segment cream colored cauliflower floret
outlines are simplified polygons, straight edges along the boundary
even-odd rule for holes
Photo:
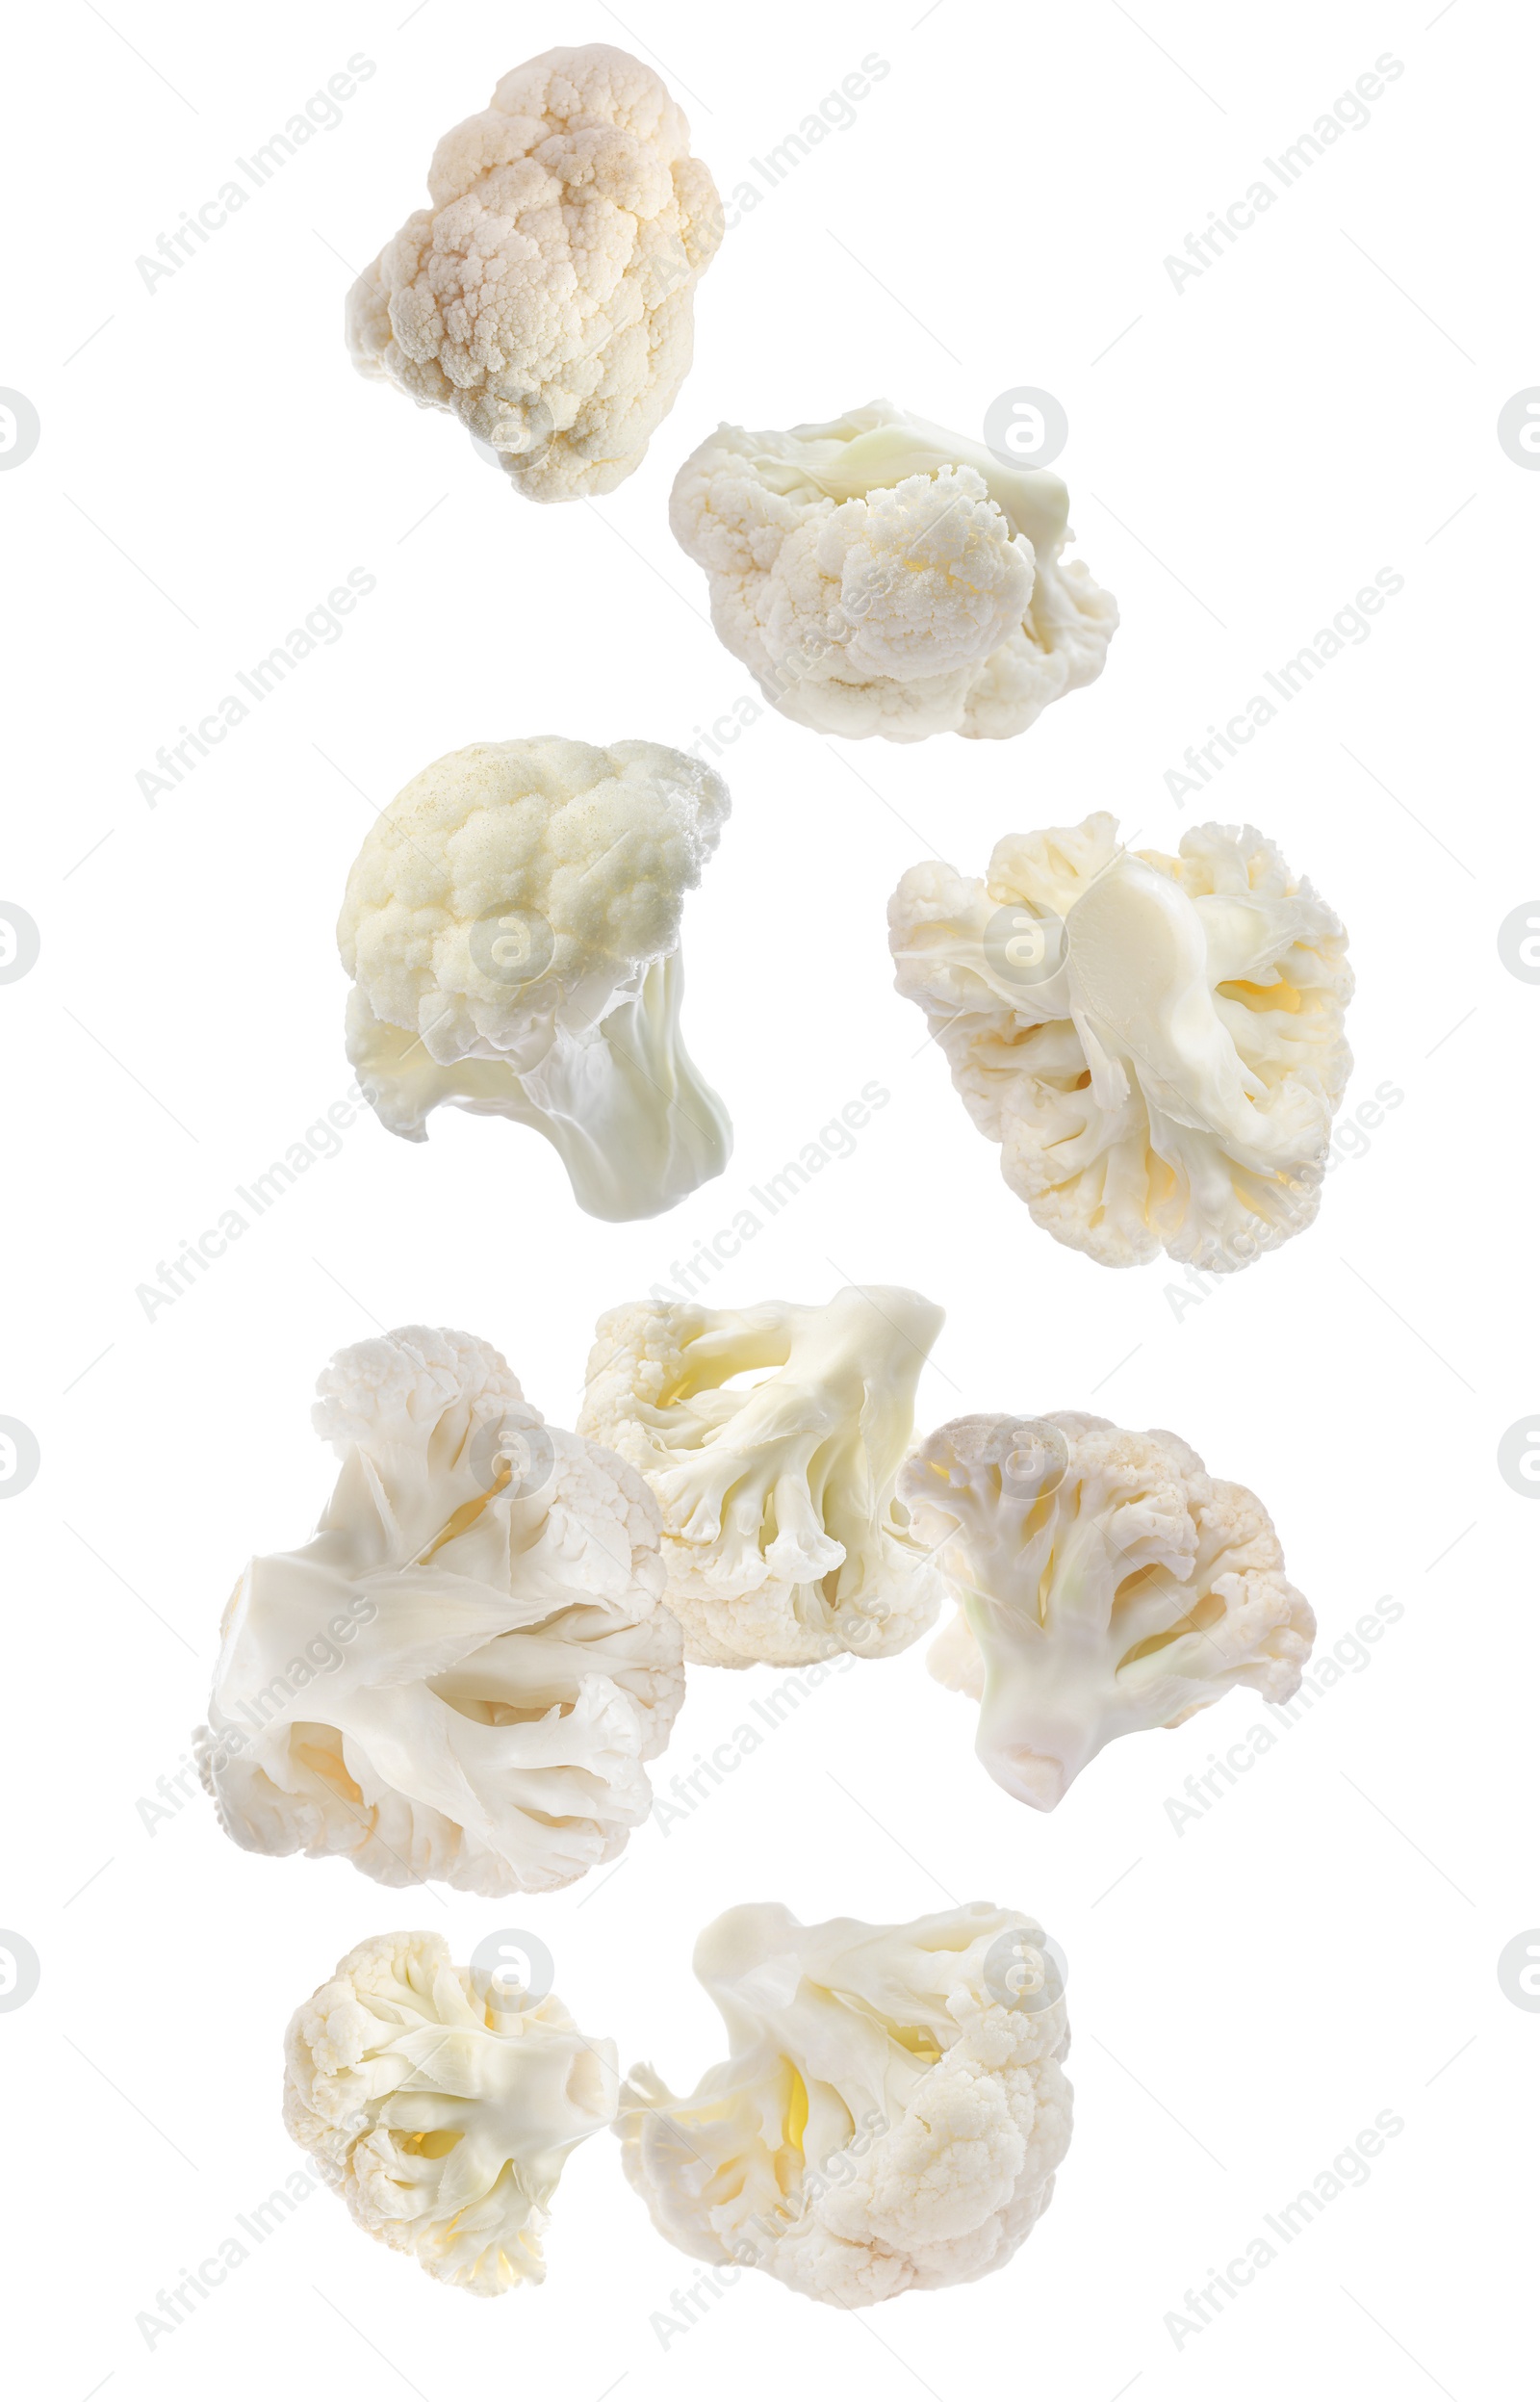
[[[433,762],[407,785],[370,833],[350,873],[337,932],[343,965],[353,981],[346,1018],[347,1051],[371,1105],[390,1131],[420,1142],[432,1109],[445,1104],[530,1125],[557,1149],[581,1208],[606,1220],[653,1216],[723,1169],[732,1144],[727,1111],[689,1060],[679,1025],[684,980],[679,946],[682,902],[712,854],[732,803],[724,782],[702,763],[665,746],[633,740],[603,748],[554,737],[472,745]]]
[[[679,1629],[663,1607],[656,1510],[641,1477],[610,1453],[545,1423],[493,1347],[455,1331],[409,1326],[339,1354],[321,1381],[314,1423],[342,1459],[337,1487],[309,1544],[249,1563],[226,1609],[208,1724],[195,1739],[203,1780],[230,1838],[247,1851],[343,1856],[387,1886],[437,1880],[484,1896],[557,1889],[616,1855],[652,1807],[645,1763],[663,1750],[684,1692]]]
[[[1037,1419],[981,1415],[955,1419],[933,1433],[905,1465],[900,1485],[919,1541],[931,1544],[959,1609],[928,1659],[937,1679],[981,1703],[976,1749],[993,1779],[1016,1798],[1049,1811],[1107,1743],[1134,1731],[1177,1725],[1242,1685],[1279,1704],[1296,1692],[1317,1631],[1311,1607],[1285,1577],[1283,1553],[1268,1511],[1247,1488],[1210,1478],[1200,1458],[1173,1433],[1127,1432],[1094,1416],[1064,1411]]]
[[[702,1933],[695,1972],[723,2013],[731,2053],[685,2098],[674,2096],[649,2066],[634,2069],[623,2087],[617,2123],[628,2175],[665,2238],[699,2260],[759,2266],[803,2295],[847,2309],[905,2292],[969,2282],[1007,2263],[1047,2206],[1070,2132],[1071,2091],[1061,2066],[1069,2045],[1063,1997],[1040,1927],[1023,1914],[977,1902],[903,1924],[870,1925],[847,1918],[805,1927],[779,1903],[732,1908]]]
[[[1239,1269],[1309,1226],[1317,1210],[1331,1128],[1352,1065],[1343,1022],[1353,983],[1341,921],[1255,829],[1206,825],[1184,834],[1178,857],[1121,848],[1113,816],[1098,812],[1078,827],[1006,838],[996,845],[987,879],[965,877],[939,861],[909,869],[888,905],[897,990],[922,1006],[974,1123],[1002,1148],[1002,1173],[1041,1227],[1108,1266],[1139,1265],[1165,1252],[1211,1272]]]
[[[487,109],[455,127],[439,142],[427,175],[432,207],[416,212],[354,285],[347,298],[347,338],[354,364],[364,375],[395,383],[421,406],[449,410],[493,452],[518,490],[540,503],[608,493],[636,469],[692,363],[694,288],[721,243],[722,209],[708,169],[689,153],[689,125],[654,68],[613,46],[594,44],[548,52],[503,76]]]
[[[292,2019],[285,2040],[284,2125],[367,2234],[415,2258],[427,2274],[473,2294],[493,2297],[546,2277],[542,2241],[552,2197],[570,2152],[614,2118],[619,2091],[614,2044],[584,2037],[554,1995],[520,2011],[505,2010],[483,1976],[453,1966],[443,1935],[422,1932],[375,1936],[355,1948]]]
[[[1116,620],[1116,606],[1078,563],[1063,566],[1068,495],[1054,475],[1005,466],[983,445],[911,418],[881,400],[832,423],[759,433],[723,425],[685,463],[674,484],[670,519],[678,541],[707,573],[715,630],[783,713],[826,733],[915,741],[938,731],[999,738],[1024,731],[1050,702],[1099,675]]]
[[[643,1473],[661,1511],[668,1607],[683,1630],[686,1659],[714,1666],[802,1665],[846,1651],[885,1658],[911,1645],[933,1622],[941,1589],[927,1561],[909,1543],[905,1514],[894,1503],[894,1481],[911,1433],[915,1384],[944,1317],[935,1304],[900,1287],[848,1288],[824,1307],[768,1302],[741,1311],[703,1309],[692,1304],[629,1304],[600,1320],[578,1427]]]

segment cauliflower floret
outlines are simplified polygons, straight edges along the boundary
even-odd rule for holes
[[[486,110],[456,126],[439,142],[427,175],[432,207],[415,213],[350,290],[346,331],[355,366],[368,377],[394,382],[420,405],[449,411],[494,452],[519,492],[540,503],[610,492],[636,469],[692,363],[694,287],[716,252],[724,229],[720,202],[707,168],[689,153],[689,125],[654,69],[620,49],[596,44],[547,52],[502,77]]]
[[[297,1551],[252,1560],[226,1608],[208,1725],[195,1737],[201,1773],[227,1834],[248,1851],[342,1855],[387,1886],[437,1879],[485,1896],[557,1889],[616,1855],[652,1805],[644,1764],[663,1750],[684,1692],[679,1629],[663,1607],[656,1510],[641,1477],[607,1451],[544,1423],[495,1349],[466,1334],[411,1326],[340,1353],[321,1380],[314,1423],[342,1458],[341,1475],[314,1539]]]
[[[987,882],[933,861],[907,871],[888,906],[897,990],[922,1006],[974,1123],[1002,1148],[1002,1173],[1040,1227],[1107,1266],[1141,1265],[1161,1252],[1212,1272],[1239,1269],[1310,1225],[1318,1206],[1332,1121],[1352,1065],[1342,1026],[1353,983],[1342,923],[1256,830],[1207,825],[1183,835],[1179,857],[1119,848],[1115,818],[1098,812],[1078,828],[1005,838],[995,846]]]
[[[758,2265],[799,2293],[844,2308],[861,2307],[900,2292],[967,2283],[1007,2262],[1046,2207],[1069,2139],[1071,2090],[1060,2065],[1069,2047],[1062,1986],[1052,1976],[1041,1929],[1022,1914],[979,1902],[893,1926],[843,1919],[805,1927],[782,1905],[765,1903],[731,1909],[701,1935],[694,1968],[725,2019],[732,2056],[707,2072],[690,2098],[675,2098],[649,2066],[634,2068],[622,2090],[617,2123],[627,2172],[665,2238],[698,2259]]]
[[[474,2294],[492,2297],[546,2277],[541,2240],[550,2202],[570,2151],[614,2118],[619,2089],[614,2043],[585,2038],[554,1995],[520,2012],[504,2011],[483,1976],[452,1966],[442,1935],[420,1932],[375,1936],[354,1949],[291,2021],[285,2041],[284,2124],[366,2233],[415,2258],[426,2273]]]
[[[939,1681],[981,1701],[976,1749],[992,1778],[1016,1798],[1049,1811],[1106,1743],[1132,1731],[1178,1724],[1242,1684],[1277,1705],[1296,1692],[1317,1631],[1312,1609],[1283,1574],[1283,1554],[1268,1512],[1247,1488],[1212,1479],[1192,1448],[1168,1432],[1130,1433],[1093,1416],[1063,1411],[1037,1420],[976,1414],[940,1427],[907,1462],[899,1484],[918,1540],[930,1543],[959,1604],[958,1615],[933,1647],[929,1664]]]
[[[848,1650],[877,1659],[903,1650],[931,1625],[939,1603],[939,1581],[910,1542],[893,1484],[912,1429],[914,1388],[944,1316],[935,1304],[900,1287],[848,1288],[822,1308],[767,1302],[743,1311],[710,1311],[689,1304],[631,1304],[607,1312],[599,1323],[578,1426],[642,1472],[661,1508],[668,1607],[683,1628],[686,1659],[712,1666],[804,1665]],[[751,1372],[757,1380],[745,1389],[732,1382]]]
[[[350,872],[337,936],[349,977],[346,1051],[380,1123],[410,1141],[425,1140],[427,1115],[442,1103],[531,1125],[556,1148],[582,1209],[609,1221],[654,1216],[721,1171],[732,1148],[728,1114],[686,1055],[679,1023],[684,978],[678,946],[684,893],[698,883],[731,807],[727,786],[705,765],[664,746],[635,740],[604,747],[547,737],[466,747],[436,762],[412,780],[372,828]]]
[[[760,433],[724,425],[685,463],[674,484],[670,519],[679,543],[706,571],[717,634],[783,714],[825,733],[910,741],[942,731],[997,738],[1023,732],[1051,701],[1099,676],[1116,621],[1116,605],[1080,564],[1063,565],[1068,495],[1054,475],[1004,466],[988,450],[878,400],[833,423]]]

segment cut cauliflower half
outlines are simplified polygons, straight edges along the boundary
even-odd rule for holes
[[[354,364],[365,376],[394,383],[419,405],[450,412],[494,453],[519,492],[540,503],[609,493],[637,468],[692,364],[694,288],[721,244],[723,212],[708,169],[690,154],[688,122],[654,68],[619,49],[596,44],[550,51],[502,76],[486,110],[457,125],[438,142],[427,176],[432,207],[415,212],[349,291],[346,333]]]
[[[783,714],[826,734],[913,741],[942,731],[996,739],[1024,732],[1051,701],[1099,676],[1118,613],[1081,563],[1063,564],[1069,499],[1056,475],[1004,465],[988,448],[877,400],[830,423],[757,433],[725,424],[686,460],[672,489],[671,526],[683,550],[707,572],[715,631]]]
[[[491,1345],[450,1330],[410,1326],[339,1353],[321,1379],[314,1424],[343,1460],[337,1487],[309,1544],[249,1563],[226,1609],[208,1724],[196,1738],[201,1773],[227,1834],[246,1851],[342,1856],[387,1886],[437,1880],[483,1896],[556,1889],[616,1856],[652,1806],[645,1763],[663,1750],[684,1692],[679,1628],[663,1607],[656,1508],[637,1472],[593,1443],[547,1425]]]
[[[1142,1264],[1161,1253],[1209,1271],[1238,1270],[1303,1229],[1316,1215],[1332,1124],[1352,1066],[1343,1022],[1353,987],[1344,928],[1334,914],[1255,829],[1206,825],[1184,834],[1178,857],[1121,848],[1113,816],[1097,812],[1080,826],[1003,839],[984,880],[933,861],[908,870],[888,905],[889,938],[899,993],[920,1004],[976,1125],[1001,1148],[1004,1178],[1055,1238],[1111,1267]]]
[[[1242,1685],[1279,1704],[1296,1692],[1317,1631],[1311,1607],[1285,1576],[1282,1550],[1268,1511],[1247,1488],[1211,1478],[1195,1452],[1170,1433],[1131,1433],[1093,1416],[1063,1411],[1039,1419],[978,1415],[955,1419],[936,1432],[907,1462],[900,1484],[919,1540],[930,1543],[960,1608],[928,1657],[937,1679],[981,1702],[976,1750],[992,1778],[1018,1800],[1051,1811],[1082,1769],[1113,1739],[1146,1728],[1174,1727]]]
[[[364,2231],[416,2260],[432,2277],[489,2298],[546,2278],[542,2242],[550,2203],[570,2152],[615,2117],[618,2084],[615,2046],[583,2036],[554,1995],[520,2012],[505,2011],[482,1976],[452,1965],[445,1937],[428,1931],[376,1935],[353,1949],[290,2022],[285,2044],[284,2125]]]
[[[732,803],[723,780],[698,762],[664,746],[634,740],[602,748],[553,737],[469,745],[416,775],[372,830],[351,870],[337,931],[343,964],[353,981],[346,1017],[346,1051],[372,1107],[390,1132],[422,1142],[429,1114],[441,1103],[531,1126],[557,1149],[580,1208],[610,1221],[654,1216],[722,1171],[732,1147],[729,1117],[687,1055],[679,1024],[684,979],[679,948],[682,902],[712,854]]]
[[[748,1904],[726,1912],[701,1934],[694,1969],[726,2021],[731,2056],[707,2072],[689,2098],[675,2097],[649,2066],[634,2068],[623,2088],[617,2124],[628,2175],[667,2240],[697,2259],[759,2266],[801,2294],[843,2308],[862,2307],[904,2291],[968,2283],[1007,2263],[1047,2206],[1070,2135],[1071,2090],[1060,2065],[1069,2046],[1063,1994],[1041,1929],[1024,1914],[976,1902],[902,1924],[876,1925],[846,1918],[805,1927],[780,1903]]]
[[[683,1630],[686,1659],[709,1666],[804,1665],[848,1651],[878,1659],[903,1650],[931,1626],[942,1590],[929,1561],[909,1542],[906,1514],[895,1499],[896,1474],[912,1434],[914,1389],[945,1313],[913,1291],[882,1286],[845,1289],[823,1307],[766,1302],[743,1310],[708,1310],[692,1304],[640,1303],[615,1308],[600,1319],[578,1427],[642,1472],[661,1509],[668,1606]]]

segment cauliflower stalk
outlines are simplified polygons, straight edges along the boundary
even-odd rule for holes
[[[798,2292],[841,2307],[861,2307],[905,2291],[967,2283],[1008,2262],[1048,2203],[1069,2139],[1071,2090],[1060,2065],[1069,2042],[1061,1988],[1052,1983],[1040,1928],[1022,1914],[977,1902],[903,1924],[872,1925],[846,1918],[805,1927],[781,1904],[732,1908],[705,1930],[696,1949],[695,1972],[723,2013],[731,2051],[685,2100],[673,2096],[650,2067],[635,2068],[623,2087],[617,2123],[627,2172],[665,2238],[699,2260],[757,2265]]]
[[[678,947],[683,894],[697,884],[732,805],[725,784],[705,765],[662,745],[625,741],[606,748],[549,737],[467,746],[421,771],[375,824],[351,870],[337,931],[342,960],[353,981],[346,1017],[346,1051],[380,1123],[410,1141],[425,1140],[427,1116],[442,1103],[531,1126],[556,1149],[582,1209],[607,1221],[654,1216],[722,1170],[731,1149],[731,1122],[685,1051],[679,1022],[684,978]]]
[[[486,110],[457,125],[438,142],[427,176],[432,207],[415,212],[350,290],[346,327],[353,363],[366,377],[394,383],[419,405],[451,412],[496,457],[521,494],[542,503],[610,492],[638,467],[692,363],[694,289],[721,242],[722,209],[708,169],[690,155],[688,123],[654,69],[622,50],[599,44],[550,51],[502,76]]]
[[[1130,1433],[1093,1416],[1065,1411],[1039,1420],[979,1414],[952,1421],[931,1435],[906,1465],[901,1482],[918,1541],[929,1542],[959,1603],[959,1614],[933,1646],[928,1664],[940,1682],[981,1702],[976,1750],[992,1778],[1018,1800],[1051,1811],[1088,1763],[1113,1739],[1146,1728],[1176,1726],[1239,1685],[1281,1704],[1296,1692],[1317,1631],[1312,1609],[1283,1574],[1283,1554],[1268,1511],[1247,1488],[1211,1478],[1195,1452],[1168,1432]]]
[[[911,741],[941,732],[998,738],[1024,732],[1051,701],[1099,676],[1117,619],[1116,605],[1079,563],[1060,563],[1069,533],[1065,486],[1051,473],[1004,465],[988,449],[878,400],[831,423],[762,433],[724,425],[686,460],[674,484],[670,521],[679,543],[707,573],[715,631],[783,714],[824,733]]]
[[[579,1427],[643,1473],[661,1510],[668,1606],[683,1629],[686,1659],[714,1666],[803,1665],[848,1650],[881,1658],[904,1649],[933,1623],[942,1589],[928,1562],[908,1543],[906,1514],[894,1500],[895,1477],[911,1434],[915,1384],[944,1318],[938,1306],[901,1287],[847,1288],[823,1307],[767,1302],[744,1310],[708,1311],[692,1304],[633,1304],[608,1311],[599,1322]]]
[[[208,1724],[196,1737],[201,1772],[227,1834],[247,1851],[342,1856],[387,1886],[434,1879],[481,1896],[557,1889],[616,1855],[652,1806],[644,1764],[664,1748],[684,1691],[678,1628],[662,1607],[656,1509],[636,1471],[579,1436],[546,1426],[495,1349],[465,1333],[411,1326],[339,1353],[320,1382],[315,1425],[343,1461],[335,1491],[309,1544],[250,1562],[226,1609]]]
[[[984,880],[933,861],[908,870],[888,907],[897,989],[922,1007],[976,1125],[1002,1148],[1002,1173],[1040,1227],[1107,1266],[1134,1266],[1166,1253],[1207,1271],[1238,1270],[1307,1227],[1317,1211],[1331,1126],[1352,1066],[1343,1022],[1353,983],[1341,921],[1255,829],[1206,825],[1184,834],[1178,857],[1120,848],[1114,817],[1098,812],[1078,827],[1002,839]]]
[[[570,2151],[615,2116],[618,2095],[615,2046],[584,2037],[553,1995],[521,2013],[505,2013],[474,1972],[452,1966],[444,1937],[420,1931],[375,1936],[351,1950],[290,2023],[285,2045],[284,2122],[365,2232],[416,2259],[427,2274],[471,2293],[492,2297],[546,2277],[541,2239],[553,2192]]]

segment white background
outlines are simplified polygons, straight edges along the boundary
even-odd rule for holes
[[[1000,6],[805,0],[768,14],[665,0],[517,9],[426,1],[243,10],[62,0],[12,19],[4,106],[9,283],[0,379],[37,405],[41,442],[0,484],[6,554],[6,896],[39,923],[40,964],[0,993],[13,1126],[1,1410],[36,1431],[42,1470],[7,1507],[4,1924],[36,1946],[43,1981],[0,2026],[15,2387],[63,2398],[344,2391],[712,2395],[1136,2395],[1498,2394],[1532,2333],[1536,2017],[1499,1990],[1498,1953],[1536,1922],[1533,1511],[1497,1474],[1499,1438],[1534,1407],[1534,990],[1501,966],[1497,926],[1540,891],[1532,740],[1535,478],[1498,448],[1498,409],[1540,375],[1531,301],[1534,25],[1517,6]],[[1105,1754],[1050,1820],[1013,1805],[971,1758],[969,1711],[910,1657],[835,1677],[682,1825],[643,1827],[608,1881],[509,1904],[374,1887],[345,1864],[249,1858],[223,1841],[200,1795],[148,1829],[139,1804],[180,1769],[205,1700],[219,1608],[247,1553],[301,1539],[330,1481],[307,1417],[313,1379],[334,1348],[407,1319],[468,1327],[497,1341],[552,1419],[572,1423],[595,1315],[669,1273],[872,1078],[892,1102],[711,1288],[718,1300],[823,1299],[845,1278],[916,1284],[950,1313],[919,1409],[1087,1408],[1174,1429],[1269,1503],[1329,1654],[1382,1593],[1404,1614],[1278,1745],[1179,1833],[1165,1802],[1262,1715],[1249,1698]],[[665,523],[674,469],[720,418],[776,427],[886,396],[968,432],[1017,384],[1061,397],[1078,549],[1123,607],[1106,676],[1014,743],[832,743],[764,711],[726,758],[735,814],[685,921],[687,1035],[737,1125],[728,1174],[663,1222],[608,1227],[576,1213],[555,1157],[527,1132],[445,1111],[417,1149],[364,1120],[175,1304],[147,1317],[136,1292],[346,1089],[333,918],[373,812],[429,759],[473,739],[547,733],[688,744],[748,689]],[[603,2136],[575,2157],[556,2198],[546,2286],[488,2306],[433,2285],[319,2195],[153,2349],[135,2323],[298,2162],[278,2118],[284,2023],[347,1947],[393,1924],[443,1928],[460,1960],[492,1925],[537,1928],[580,2024],[688,2087],[720,2046],[688,1963],[697,1927],[740,1898],[895,1920],[979,1896],[1037,1911],[1068,1952],[1077,2131],[1049,2213],[1011,2266],[982,2283],[846,2318],[752,2276],[666,2348],[651,2323],[694,2272],[651,2228]],[[1345,917],[1358,974],[1349,1114],[1388,1083],[1404,1097],[1332,1175],[1314,1229],[1201,1300],[1166,1265],[1114,1275],[1035,1230],[889,981],[883,905],[903,868],[933,853],[977,871],[1003,831],[1074,820],[1097,806],[1160,848],[1210,815],[1258,823]],[[696,368],[642,471],[603,504],[536,508],[500,482],[455,426],[351,375],[340,334],[346,282],[421,199],[433,142],[523,57],[592,39],[655,51],[725,194],[873,52],[891,71],[732,234],[699,293]],[[377,580],[344,630],[153,809],[135,777],[356,566]],[[1384,567],[1405,589],[1185,811],[1163,779]],[[1202,2333],[1175,2342],[1166,2317],[1384,2109],[1405,2120],[1379,2160]],[[1162,263],[1389,51],[1405,70],[1250,231],[1178,291]],[[244,209],[151,291],[135,264],[358,52],[377,70]],[[690,1768],[780,1677],[696,1670],[663,1774]]]

